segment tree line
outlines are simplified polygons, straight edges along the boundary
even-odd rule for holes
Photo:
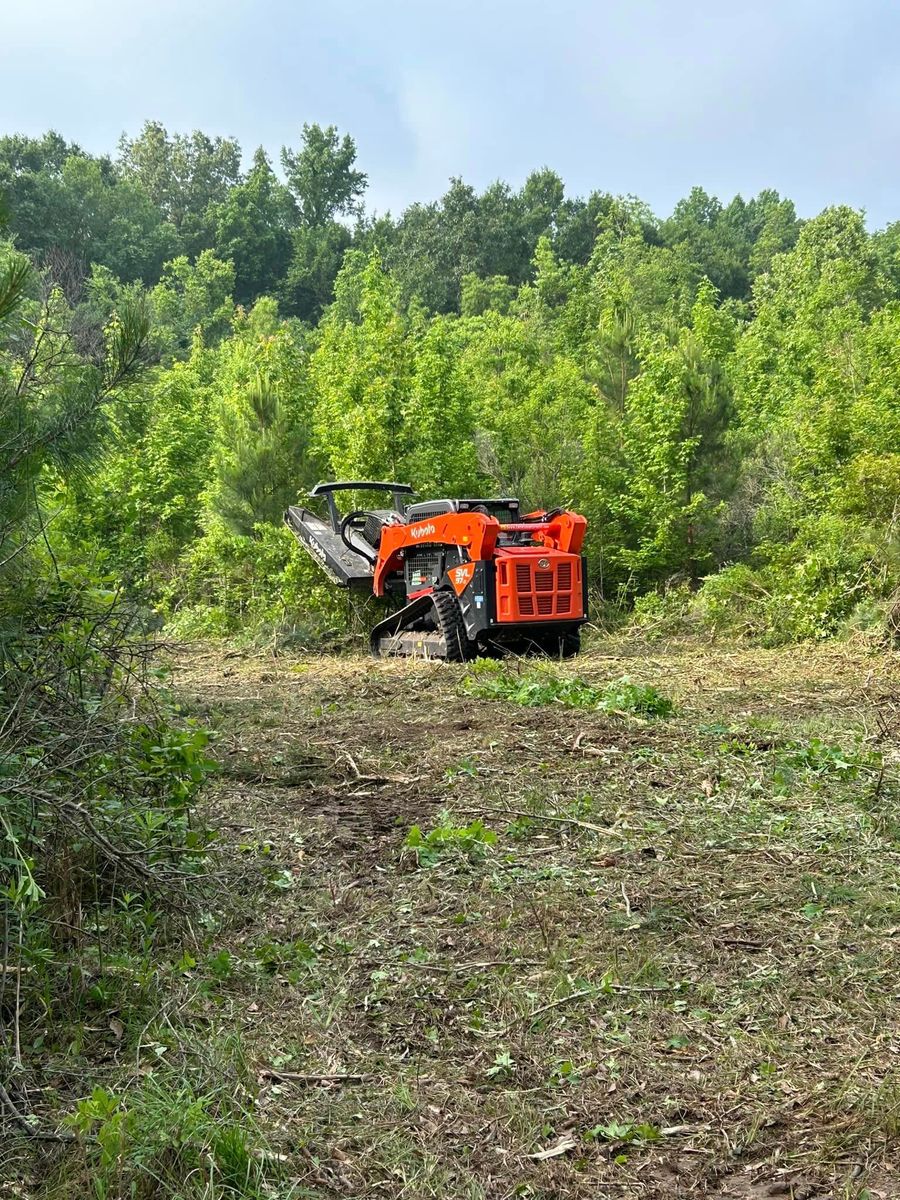
[[[146,371],[71,426],[97,450],[90,473],[48,459],[34,483],[44,511],[53,513],[45,541],[57,560],[100,575],[157,608],[182,632],[204,634],[287,627],[310,639],[336,604],[280,524],[282,510],[320,476],[395,477],[429,494],[518,493],[531,505],[573,504],[588,516],[592,584],[603,598],[651,624],[693,623],[776,641],[829,636],[854,625],[885,628],[898,584],[900,248],[899,224],[871,234],[857,211],[835,206],[807,222],[774,190],[724,204],[697,187],[663,220],[638,199],[599,192],[573,199],[551,169],[537,170],[517,190],[499,181],[480,192],[456,178],[440,201],[413,204],[397,217],[367,215],[354,141],[332,127],[304,126],[298,148],[282,148],[279,175],[260,148],[246,170],[235,140],[179,134],[150,121],[136,138],[122,138],[116,157],[93,157],[57,135],[0,138],[0,202],[6,227],[5,264],[32,263],[24,318],[4,329],[6,365],[51,352],[53,327],[63,320],[74,333],[66,355],[88,362],[124,312],[143,306],[148,322]],[[67,412],[64,396],[39,399]]]
[[[356,165],[356,142],[332,127],[305,124],[298,148],[282,147],[279,177],[261,146],[245,171],[239,142],[202,133],[170,134],[160,123],[149,121],[135,138],[121,137],[116,156],[93,156],[53,131],[38,139],[14,135],[0,138],[0,187],[8,228],[18,247],[39,261],[64,253],[74,274],[84,280],[94,267],[105,268],[122,282],[156,286],[169,263],[210,251],[234,267],[233,298],[245,306],[264,294],[278,299],[282,313],[315,324],[333,299],[335,279],[348,247],[378,252],[399,283],[404,304],[416,297],[434,313],[461,311],[464,278],[502,276],[514,288],[531,279],[537,241],[546,236],[560,259],[585,266],[591,256],[599,224],[615,219],[621,201],[599,189],[586,198],[569,198],[558,174],[546,168],[534,171],[518,191],[499,180],[481,192],[455,178],[439,202],[411,204],[396,220],[389,215],[368,217],[363,207],[368,178]],[[636,200],[628,207],[649,245],[685,248],[725,298],[748,299],[753,278],[768,267],[771,256],[792,246],[799,226],[792,203],[767,190],[748,202],[737,196],[726,207],[698,187],[662,222]]]

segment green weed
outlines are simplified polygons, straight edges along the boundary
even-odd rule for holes
[[[446,782],[451,784],[461,777],[467,777],[474,778],[477,774],[477,766],[469,759],[465,759],[456,765],[447,768],[445,772],[445,778]]]
[[[631,682],[626,676],[618,681],[610,684],[604,689],[599,707],[609,712],[637,715],[644,717],[666,718],[674,714],[674,703],[661,693],[652,685],[644,685]]]
[[[789,795],[797,784],[804,781],[814,784],[829,781],[852,781],[858,779],[862,773],[879,769],[882,760],[880,756],[860,748],[849,750],[826,742],[818,738],[813,738],[806,742],[789,742],[777,757],[773,778],[776,794]]]
[[[456,826],[452,824],[448,813],[444,812],[439,815],[439,823],[425,834],[417,824],[410,829],[404,843],[404,849],[412,852],[419,867],[432,867],[449,853],[455,853],[471,862],[479,862],[483,860],[489,847],[496,843],[497,835],[479,819],[465,826]]]
[[[507,1050],[496,1055],[492,1064],[485,1072],[485,1077],[493,1081],[498,1082],[507,1080],[514,1074],[516,1067],[515,1061]]]
[[[260,1200],[271,1195],[281,1173],[277,1159],[268,1153],[248,1103],[237,1100],[247,1089],[222,1071],[217,1080],[209,1070],[204,1078],[189,1078],[179,1070],[165,1068],[145,1076],[137,1087],[116,1094],[99,1087],[78,1103],[67,1124],[80,1135],[77,1153],[83,1156],[82,1171],[70,1161],[54,1193],[60,1197],[91,1196],[98,1200],[110,1200],[126,1196],[177,1196],[181,1200],[207,1200],[211,1197],[228,1197],[232,1200]]]
[[[811,775],[822,776],[830,775],[846,779],[856,779],[863,768],[877,766],[880,761],[878,756],[858,749],[846,750],[836,745],[831,745],[817,738],[813,738],[807,743],[794,743],[790,745],[784,759],[785,763],[793,769],[803,771]]]
[[[581,1082],[582,1074],[571,1059],[559,1061],[551,1072],[548,1081],[550,1085],[556,1087],[571,1086]]]
[[[544,669],[536,669],[519,674],[492,660],[482,660],[470,668],[463,685],[467,694],[480,698],[503,700],[526,707],[560,704],[566,707],[648,717],[669,717],[674,711],[674,704],[653,686],[635,683],[626,677],[610,683],[600,690],[577,677],[565,677]]]
[[[644,1144],[658,1140],[660,1136],[660,1128],[652,1124],[611,1121],[605,1124],[599,1124],[587,1131],[584,1136],[587,1140],[629,1144]]]
[[[255,949],[255,959],[260,968],[269,973],[309,971],[314,967],[318,959],[317,951],[302,939],[286,943],[267,941]]]

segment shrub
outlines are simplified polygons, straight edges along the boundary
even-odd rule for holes
[[[20,1013],[24,1029],[32,1015],[40,1022],[89,993],[89,977],[80,966],[90,965],[95,988],[104,986],[94,950],[103,938],[101,962],[123,949],[150,955],[163,916],[175,922],[201,899],[205,889],[198,877],[208,856],[211,835],[194,817],[194,800],[211,766],[207,758],[208,732],[183,718],[159,688],[148,646],[133,631],[133,614],[118,599],[87,581],[80,588],[71,581],[52,584],[44,593],[38,625],[18,631],[14,653],[0,661],[0,701],[8,715],[0,732],[0,921],[3,959],[22,981]],[[0,972],[0,1006],[9,975]]]
[[[114,1094],[100,1087],[78,1103],[68,1125],[80,1135],[78,1147],[68,1159],[55,1195],[73,1198],[89,1194],[101,1200],[123,1200],[127,1197],[178,1197],[182,1200],[207,1200],[211,1197],[228,1197],[234,1200],[261,1200],[272,1197],[283,1172],[276,1155],[269,1153],[253,1113],[252,1084],[237,1045],[228,1040],[194,1053],[182,1067],[155,1067],[133,1088]]]
[[[261,631],[270,631],[281,641],[316,643],[346,615],[340,592],[327,583],[317,567],[299,547],[286,526],[256,525],[253,537],[235,533],[218,520],[213,520],[205,534],[186,551],[166,590],[164,601],[168,631],[176,637],[199,637],[258,636]]]
[[[695,594],[687,584],[679,584],[664,591],[650,591],[635,599],[632,614],[632,624],[646,637],[651,638],[687,632],[696,623]]]
[[[433,866],[450,852],[474,862],[482,861],[488,848],[496,843],[496,833],[485,827],[480,818],[465,826],[453,826],[448,812],[442,812],[437,825],[425,834],[419,826],[413,826],[409,831],[404,843],[404,849],[412,851],[419,867]]]
[[[651,685],[636,684],[624,677],[599,689],[576,677],[561,676],[546,669],[534,668],[523,673],[512,672],[502,663],[492,660],[480,660],[469,669],[463,684],[466,693],[480,698],[505,700],[518,705],[533,707],[557,703],[570,708],[589,709],[651,717],[670,716],[674,710],[672,702]]]
[[[705,627],[717,633],[725,632],[738,636],[762,637],[766,627],[766,606],[769,595],[755,571],[743,564],[734,564],[705,579],[696,597],[696,606],[699,619]]]
[[[697,612],[704,624],[715,631],[747,636],[771,646],[799,640],[822,640],[838,634],[861,604],[889,596],[897,574],[888,545],[854,520],[828,515],[805,520],[796,536],[787,544],[765,543],[759,548],[756,567],[737,563],[705,579],[697,595]]]

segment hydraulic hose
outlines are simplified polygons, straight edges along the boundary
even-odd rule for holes
[[[373,551],[369,552],[351,541],[347,532],[355,518],[366,518],[369,514],[364,510],[353,510],[343,518],[340,528],[340,538],[350,551],[366,559],[374,567],[377,561],[377,554]]]

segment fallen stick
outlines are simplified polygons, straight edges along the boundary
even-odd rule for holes
[[[27,1136],[35,1140],[70,1142],[76,1140],[76,1134],[69,1132],[43,1130],[33,1125],[17,1108],[3,1085],[0,1083],[0,1107],[6,1110],[8,1115],[12,1120],[23,1132]]]
[[[450,966],[438,964],[431,964],[407,960],[401,963],[393,964],[403,968],[410,966],[415,968],[449,974],[479,971],[497,967],[512,967],[535,966],[541,965],[541,960],[494,960],[470,963],[466,963]]]
[[[493,815],[512,816],[530,820],[569,825],[608,836],[612,830],[608,827],[604,827],[574,818],[532,813],[521,810],[495,807],[491,809],[461,808],[454,807],[458,812],[486,817]]]
[[[507,1034],[519,1021],[531,1022],[537,1017],[572,1001],[597,994],[597,989],[589,988],[570,993],[565,996],[538,1007],[531,1012],[523,1015],[512,1022],[501,1031],[501,1036]]]
[[[586,731],[582,731],[577,734],[571,748],[572,752],[579,752],[583,755],[597,757],[603,757],[609,754],[618,754],[622,752],[618,747],[604,747],[586,746],[582,744]]]
[[[308,1074],[280,1071],[270,1068],[264,1068],[260,1073],[263,1078],[296,1083],[302,1086],[325,1086],[331,1084],[356,1083],[370,1082],[377,1077],[372,1074]]]

